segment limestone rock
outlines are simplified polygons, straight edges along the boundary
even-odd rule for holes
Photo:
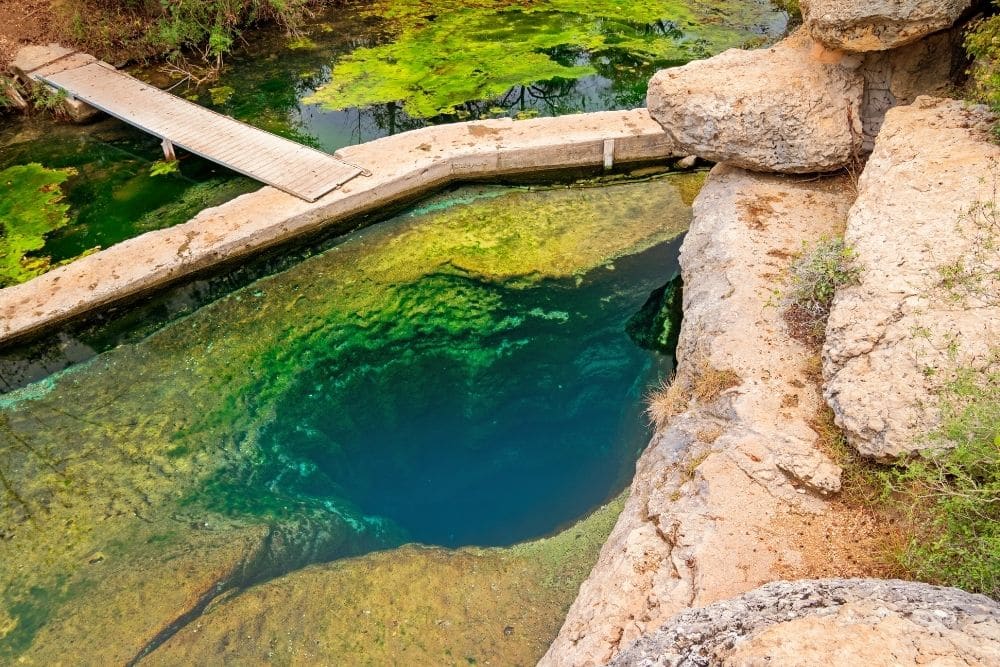
[[[951,27],[971,5],[971,0],[800,0],[804,24],[813,38],[830,48],[854,52],[882,51],[901,47],[916,41],[925,36]]]
[[[986,274],[1000,270],[1000,253],[989,249],[997,234],[975,207],[995,202],[1000,151],[987,134],[993,118],[984,110],[958,101],[921,97],[911,106],[891,109],[858,185],[859,197],[850,214],[845,239],[854,249],[864,270],[860,285],[839,291],[832,307],[824,353],[824,372],[827,378],[826,396],[851,444],[864,455],[886,460],[927,446],[923,438],[939,421],[936,394],[958,368],[987,369],[1000,336],[1000,286],[987,279],[975,285],[946,286],[941,273],[960,262]]]
[[[956,76],[961,73],[966,63],[966,55],[963,44],[964,31],[957,28],[935,34],[901,48],[883,52],[874,52],[866,55],[862,69],[865,80],[865,89],[862,113],[866,154],[873,150],[874,140],[881,128],[886,113],[891,108],[910,104],[921,95],[946,96],[953,87]]]
[[[752,170],[791,173],[831,172],[846,166],[861,147],[862,132],[860,107],[864,91],[859,59],[821,49],[801,31],[770,49],[753,51],[731,50],[709,59],[658,72],[649,83],[648,111],[676,142],[678,151]]]
[[[901,581],[835,579],[773,583],[735,599],[678,614],[658,631],[639,640],[612,663],[615,667],[777,665],[828,665],[832,667],[883,666],[910,664],[959,665],[1000,665],[1000,605],[986,597],[954,589]]]
[[[714,168],[694,205],[694,219],[681,251],[685,316],[679,342],[677,383],[694,385],[722,369],[734,372],[741,382],[712,400],[695,401],[656,435],[640,459],[626,507],[541,666],[602,665],[630,643],[688,606],[709,604],[802,571],[809,556],[802,547],[811,534],[822,545],[830,541],[818,526],[834,513],[824,495],[839,489],[841,470],[815,448],[817,436],[808,423],[822,406],[819,387],[807,371],[814,353],[788,336],[779,309],[767,305],[791,258],[803,243],[842,227],[852,198],[845,178],[807,179],[762,175],[720,164]],[[836,559],[824,553],[823,563]]]

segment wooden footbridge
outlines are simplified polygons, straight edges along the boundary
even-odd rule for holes
[[[14,65],[22,76],[63,91],[72,100],[79,100],[161,139],[166,159],[174,159],[174,147],[178,147],[307,201],[312,202],[361,174],[370,175],[366,170],[323,152],[277,136],[190,102],[130,76],[89,55],[51,45],[22,49]]]

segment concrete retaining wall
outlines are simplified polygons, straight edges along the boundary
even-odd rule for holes
[[[369,213],[452,182],[539,171],[657,160],[676,156],[672,142],[645,109],[516,121],[490,120],[426,128],[339,150],[335,155],[370,170],[373,175],[359,177],[311,204],[267,186],[205,211],[186,223],[141,235],[57,269],[20,285],[0,290],[0,346],[24,338],[109,305],[147,293],[221,263],[244,257],[359,214]]]

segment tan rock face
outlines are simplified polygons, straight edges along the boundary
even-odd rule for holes
[[[738,598],[680,614],[655,633],[638,641],[614,662],[615,666],[720,665],[728,666],[769,665],[829,665],[837,667],[875,667],[926,664],[943,666],[994,665],[1000,663],[1000,605],[985,596],[912,582],[872,580],[821,580],[774,583]]]
[[[873,150],[875,138],[880,130],[888,110],[897,106],[910,104],[921,95],[946,96],[953,87],[956,74],[960,73],[965,66],[964,33],[962,29],[957,28],[935,34],[901,48],[883,52],[874,52],[866,55],[862,70],[865,78],[865,91],[862,112],[865,139],[864,152],[869,153]]]
[[[990,248],[989,220],[977,208],[995,203],[1000,150],[987,135],[992,118],[982,109],[970,108],[963,102],[922,97],[910,106],[890,110],[858,187],[860,195],[850,214],[846,235],[865,271],[860,285],[840,291],[835,299],[828,326],[824,357],[826,396],[850,442],[864,455],[889,459],[927,446],[923,438],[939,421],[936,393],[959,367],[986,369],[1000,338],[1000,286],[990,283],[948,285],[942,276],[959,262],[985,272],[1000,270],[1000,255]]]
[[[932,33],[951,27],[971,5],[971,0],[800,0],[805,25],[814,38],[831,48],[856,52],[883,51],[904,46]]]
[[[625,646],[687,607],[713,603],[798,571],[803,562],[802,535],[814,529],[788,530],[784,522],[805,516],[825,516],[830,509],[824,494],[839,488],[841,470],[815,449],[816,434],[807,423],[821,405],[817,387],[807,371],[813,353],[787,335],[779,310],[767,304],[791,258],[804,242],[841,229],[852,198],[843,179],[800,180],[755,174],[727,166],[716,166],[694,205],[694,219],[682,250],[685,319],[680,339],[677,384],[697,386],[722,369],[734,372],[741,382],[715,399],[696,400],[655,437],[639,461],[627,504],[559,634],[540,664],[579,667],[606,663]]]
[[[846,166],[861,147],[862,128],[860,110],[864,84],[859,59],[819,48],[801,31],[770,49],[753,51],[731,50],[709,59],[658,72],[650,82],[648,100],[649,112],[676,142],[679,151],[717,162],[723,162],[751,170],[787,173],[831,172]]]

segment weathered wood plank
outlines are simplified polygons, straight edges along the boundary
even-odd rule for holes
[[[360,174],[362,170],[333,156],[269,133],[195,104],[131,77],[89,57],[70,56],[38,69],[32,76],[86,103],[188,151],[308,201],[314,201]]]

